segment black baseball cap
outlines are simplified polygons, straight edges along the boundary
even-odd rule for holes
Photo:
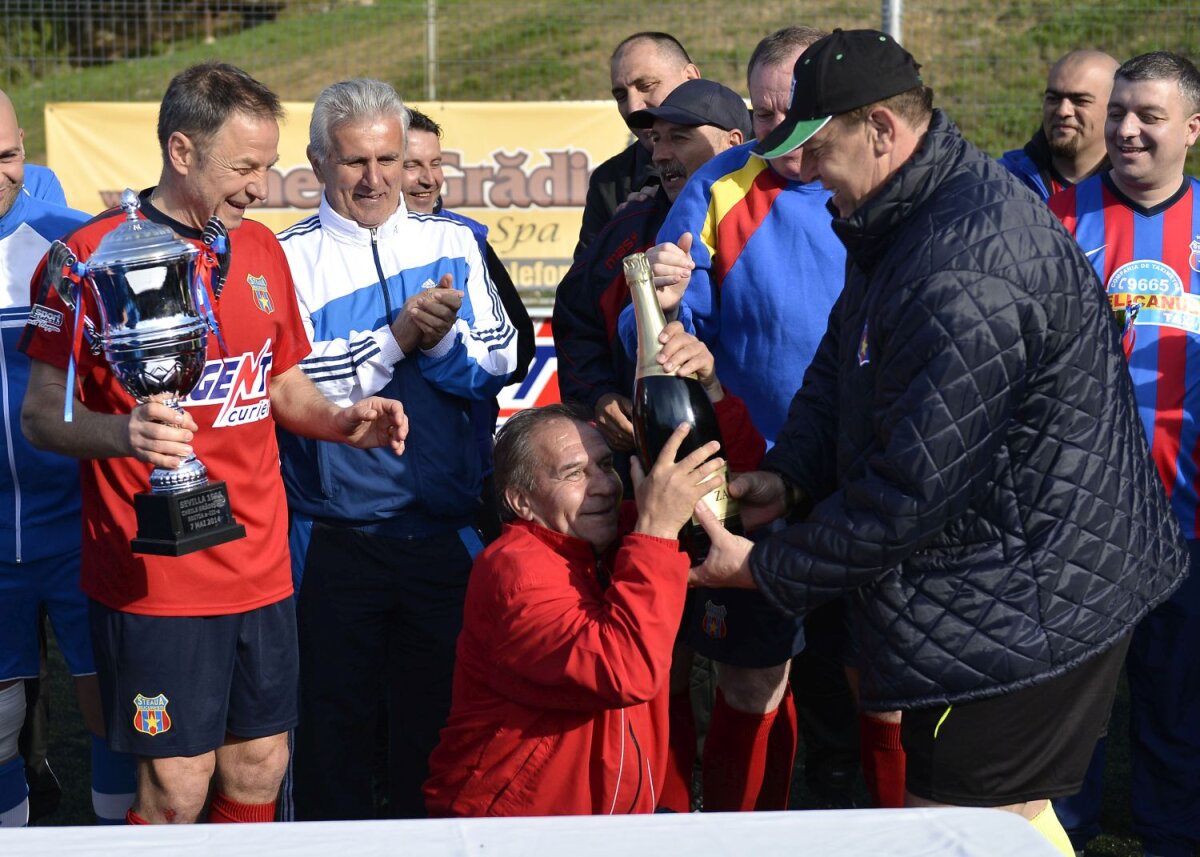
[[[627,118],[628,127],[639,129],[649,129],[658,118],[678,125],[693,127],[711,125],[727,131],[739,129],[748,137],[751,133],[749,112],[743,98],[732,90],[714,81],[705,79],[689,79],[677,86],[658,107],[644,109],[631,113]]]
[[[766,159],[780,157],[802,146],[834,116],[871,104],[923,85],[918,65],[910,54],[889,36],[876,30],[835,30],[830,35],[812,44],[799,57],[794,68],[791,103],[784,121],[753,149],[754,153]]]

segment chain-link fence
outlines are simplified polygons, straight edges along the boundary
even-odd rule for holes
[[[41,154],[40,112],[47,100],[158,100],[171,74],[192,62],[212,56],[241,65],[291,100],[310,100],[329,81],[364,74],[390,80],[410,100],[487,100],[601,99],[608,95],[607,58],[613,45],[630,32],[649,28],[674,32],[689,49],[705,74],[745,92],[744,65],[758,38],[781,25],[804,23],[824,27],[881,26],[881,7],[877,2],[816,0],[802,5],[771,0],[750,4],[697,0],[560,0],[237,0],[0,0],[0,84],[13,95],[28,133],[31,155]],[[908,0],[902,10],[903,41],[920,61],[942,104],[977,143],[994,154],[1023,142],[1036,124],[1045,71],[1056,57],[1075,47],[1099,47],[1121,58],[1153,48],[1191,52],[1200,41],[1200,20],[1195,3],[1182,0],[1115,0],[1069,4],[1036,0],[982,4],[960,0]]]

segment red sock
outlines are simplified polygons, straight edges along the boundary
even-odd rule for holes
[[[669,697],[669,741],[667,767],[658,800],[658,808],[680,813],[691,812],[691,790],[696,751],[696,735],[695,720],[689,690]]]
[[[274,821],[276,805],[274,801],[263,804],[246,804],[237,802],[220,793],[214,793],[210,806],[208,823],[237,823],[270,822]]]
[[[904,807],[906,758],[901,741],[901,723],[884,721],[859,714],[860,738],[860,753],[864,779],[877,807],[882,808],[900,808]]]
[[[147,825],[150,823],[136,813],[131,807],[126,814],[126,823],[132,825]]]
[[[796,709],[790,686],[787,686],[773,723],[768,739],[767,755],[761,791],[755,805],[756,810],[787,810],[798,741],[797,733],[798,721]]]
[[[763,714],[738,711],[727,704],[722,693],[718,688],[703,752],[703,803],[705,811],[753,811],[762,789],[770,734],[778,710]]]

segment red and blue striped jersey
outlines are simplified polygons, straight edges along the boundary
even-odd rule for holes
[[[1083,248],[1105,288],[1111,306],[1120,323],[1139,410],[1156,465],[1186,537],[1194,540],[1200,532],[1200,505],[1197,491],[1200,475],[1200,183],[1196,178],[1184,178],[1178,192],[1165,202],[1147,210],[1122,195],[1106,173],[1091,178],[1052,197],[1048,204]]]

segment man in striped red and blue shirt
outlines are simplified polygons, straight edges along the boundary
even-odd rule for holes
[[[1187,151],[1200,135],[1200,73],[1189,60],[1163,51],[1132,58],[1117,70],[1106,121],[1105,138],[1112,169],[1051,197],[1050,207],[1082,246],[1103,284],[1120,328],[1140,411],[1153,458],[1191,548],[1192,574],[1168,601],[1149,614],[1136,629],[1128,654],[1133,752],[1131,795],[1135,828],[1150,855],[1189,857],[1200,844],[1200,675],[1200,503],[1200,255],[1200,181],[1183,175]],[[1067,802],[1071,808],[1064,816],[1078,816],[1080,835],[1098,815],[1102,753],[1098,753],[1083,794]]]

